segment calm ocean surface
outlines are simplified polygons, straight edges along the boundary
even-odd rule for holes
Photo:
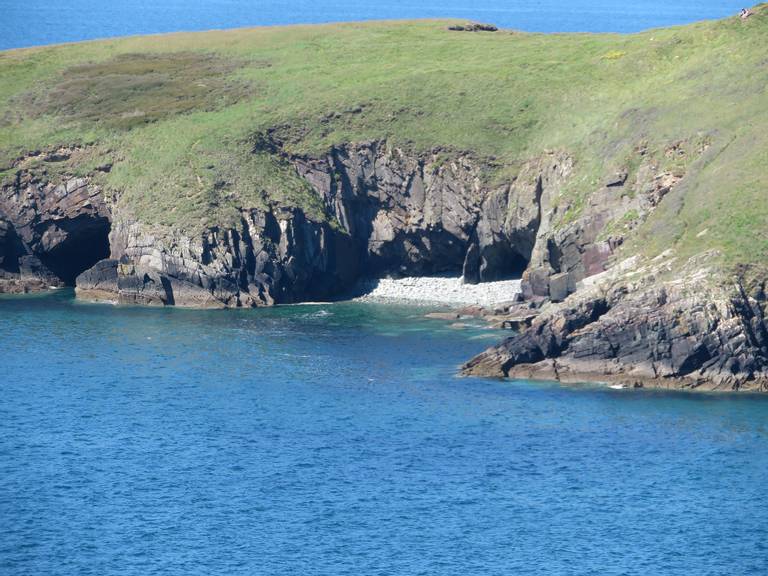
[[[460,332],[422,318],[423,310],[342,304],[245,311],[196,311],[118,307],[77,303],[64,294],[0,300],[0,575],[420,575],[766,575],[768,567],[768,398],[617,391],[596,388],[455,378],[455,367],[497,336],[479,328]]]
[[[735,13],[746,4],[741,0],[465,0],[290,0],[0,0],[0,49],[127,35],[264,25],[385,19],[450,17],[490,22],[502,27],[545,32],[633,32],[648,28],[686,23],[707,18],[718,18]]]

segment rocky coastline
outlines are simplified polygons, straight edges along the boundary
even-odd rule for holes
[[[296,157],[285,152],[276,133],[262,137],[264,147],[290,164],[323,203],[327,218],[319,222],[297,207],[241,208],[239,225],[225,228],[210,226],[196,234],[139,221],[119,199],[106,194],[92,175],[49,178],[44,170],[26,168],[26,159],[18,160],[14,179],[0,189],[0,292],[24,292],[75,284],[78,297],[122,303],[210,308],[247,307],[332,299],[349,292],[362,278],[383,277],[384,292],[397,294],[399,278],[451,275],[480,290],[459,290],[444,303],[480,305],[468,313],[486,317],[493,325],[514,330],[514,335],[467,363],[461,371],[467,375],[601,381],[632,387],[650,386],[712,390],[768,390],[768,330],[764,284],[750,292],[713,269],[714,254],[681,264],[670,254],[650,262],[618,259],[627,230],[610,226],[630,210],[641,222],[684,177],[665,172],[640,152],[635,173],[608,173],[578,217],[564,225],[558,224],[570,206],[555,201],[572,172],[573,160],[566,152],[547,152],[523,164],[514,180],[490,186],[483,177],[483,164],[471,155],[457,154],[447,161],[443,150],[415,156],[385,142],[364,142],[335,147],[322,157]],[[79,152],[65,149],[46,153],[50,164]],[[509,296],[481,298],[497,280]],[[519,285],[501,280],[522,275]]]
[[[747,288],[740,278],[725,278],[713,269],[714,254],[705,254],[681,263],[670,250],[646,263],[635,258],[585,282],[575,294],[562,303],[545,305],[528,325],[501,343],[476,356],[462,367],[462,374],[474,376],[539,379],[567,382],[603,382],[629,388],[652,388],[727,391],[768,392],[768,304],[765,281]]]
[[[262,135],[261,146],[290,164],[324,205],[324,219],[309,217],[302,208],[273,205],[264,208],[240,207],[239,222],[226,227],[208,226],[198,231],[172,228],[139,220],[117,195],[107,195],[92,175],[50,177],[45,169],[27,167],[29,157],[16,161],[14,178],[0,187],[0,227],[4,258],[0,264],[0,289],[9,291],[17,285],[33,291],[41,286],[75,284],[80,291],[96,294],[109,293],[120,302],[191,306],[247,307],[329,298],[349,290],[359,278],[455,275],[472,284],[528,275],[522,287],[528,297],[562,300],[575,290],[577,281],[608,268],[623,236],[602,234],[607,223],[632,210],[641,217],[648,214],[673,184],[651,163],[631,182],[621,181],[628,194],[615,199],[616,176],[610,173],[589,210],[566,226],[556,226],[557,219],[570,207],[556,201],[572,171],[573,160],[566,152],[547,152],[523,164],[512,180],[490,185],[484,177],[485,164],[471,155],[457,154],[447,160],[443,150],[415,156],[385,142],[364,142],[331,148],[325,157],[296,157],[285,152],[277,135]],[[53,164],[81,152],[63,149],[42,154]]]

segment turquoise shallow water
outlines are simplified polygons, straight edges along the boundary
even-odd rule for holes
[[[214,0],[0,0],[0,49],[127,35],[264,25],[409,18],[457,18],[490,22],[502,27],[543,32],[634,32],[648,28],[681,24],[707,18],[719,18],[736,13],[744,4],[739,0],[635,0],[631,2],[612,0],[389,0]]]
[[[485,330],[455,331],[410,309],[344,304],[229,312],[128,308],[79,304],[64,294],[0,301],[0,575],[123,575],[298,574],[305,575],[628,574],[701,575],[768,574],[768,401],[761,397],[695,395],[455,378],[455,366],[488,343]]]

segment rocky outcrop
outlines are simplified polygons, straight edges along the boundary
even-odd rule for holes
[[[768,391],[768,327],[765,286],[760,286],[748,293],[739,279],[724,282],[709,268],[707,259],[697,258],[683,265],[669,254],[640,266],[634,260],[594,278],[561,304],[551,304],[532,323],[530,327],[476,357],[464,366],[463,372],[468,375],[515,377],[569,381],[603,381],[634,387],[644,386],[714,390],[745,390]]]
[[[108,235],[111,214],[100,188],[92,184],[88,178],[64,177],[54,183],[43,173],[39,173],[20,167],[13,180],[0,187],[0,292],[22,292],[72,284],[78,273],[109,255]],[[51,153],[52,161],[60,157]]]
[[[468,155],[459,155],[447,160],[444,152],[437,150],[423,156],[412,156],[383,142],[368,142],[331,149],[325,158],[290,158],[297,170],[323,199],[328,211],[350,235],[359,249],[364,273],[371,275],[398,274],[414,276],[444,272],[462,272],[469,281],[485,281],[520,276],[530,260],[541,218],[541,197],[546,192],[553,197],[570,174],[572,161],[565,153],[550,153],[525,164],[514,182],[492,187],[485,183],[482,164]]]
[[[14,179],[0,188],[0,291],[21,292],[76,283],[79,296],[134,304],[203,307],[246,307],[332,298],[350,289],[360,276],[418,276],[446,272],[463,273],[466,282],[479,282],[523,275],[523,292],[537,311],[512,320],[493,316],[500,326],[515,326],[520,332],[467,363],[465,374],[619,382],[623,385],[752,390],[768,390],[768,332],[765,285],[749,293],[739,281],[722,281],[705,257],[681,265],[670,254],[642,264],[632,259],[616,265],[615,257],[626,233],[639,224],[685,175],[663,170],[659,162],[639,149],[636,168],[609,173],[602,186],[578,202],[564,202],[562,192],[574,168],[574,160],[564,152],[548,152],[523,164],[509,182],[489,185],[483,163],[468,154],[448,154],[440,149],[417,156],[379,141],[334,147],[321,157],[288,156],[275,133],[260,140],[256,153],[268,152],[291,164],[323,203],[325,218],[310,218],[299,207],[240,208],[238,223],[228,227],[211,226],[195,234],[136,220],[129,207],[109,202],[93,178],[30,168],[32,162],[20,160]],[[44,163],[66,158],[70,151],[51,153]]]
[[[622,238],[620,231],[605,235],[610,223],[630,212],[642,219],[672,185],[651,160],[641,162],[639,169],[607,177],[603,189],[591,195],[580,214],[561,194],[574,168],[574,159],[563,151],[550,151],[521,164],[509,181],[490,184],[487,161],[467,154],[437,149],[417,155],[378,140],[333,147],[323,156],[288,155],[277,128],[257,138],[254,153],[271,154],[294,168],[324,204],[324,218],[309,218],[301,208],[273,204],[266,208],[239,207],[239,222],[229,227],[212,226],[194,233],[138,220],[119,200],[110,204],[90,177],[50,176],[28,159],[20,159],[14,183],[3,185],[0,208],[3,221],[3,277],[26,280],[27,287],[77,283],[79,295],[131,303],[204,307],[243,307],[332,298],[351,288],[359,276],[419,276],[448,272],[462,275],[468,283],[520,277],[528,297],[561,300],[574,291],[579,281],[606,268]],[[65,150],[47,154],[42,165],[62,161],[77,151]]]
[[[110,237],[112,257],[77,277],[77,292],[85,297],[110,299],[125,303],[198,307],[245,307],[327,298],[349,287],[357,276],[358,265],[356,253],[350,249],[349,236],[326,223],[317,223],[307,219],[299,209],[279,211],[242,210],[239,227],[226,229],[210,228],[199,236],[192,238],[130,220],[116,219]]]
[[[661,160],[648,152],[644,145],[639,145],[630,160],[639,164],[630,174],[629,168],[623,168],[606,176],[601,186],[588,195],[581,205],[573,204],[565,206],[565,212],[545,208],[554,205],[554,198],[543,196],[541,204],[544,208],[529,266],[523,278],[523,291],[527,298],[544,298],[559,302],[576,291],[577,284],[584,279],[603,272],[613,264],[615,254],[629,232],[642,223],[668,193],[683,180],[685,174],[665,169]],[[707,148],[706,142],[689,152],[685,147],[690,143],[675,143],[666,150],[665,155],[688,155],[697,159]]]

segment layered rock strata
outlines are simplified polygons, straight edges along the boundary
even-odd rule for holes
[[[110,224],[110,212],[101,190],[90,183],[88,178],[66,177],[55,183],[26,170],[18,170],[12,183],[0,188],[0,292],[27,292],[74,283],[77,274],[109,255],[108,235]]]
[[[561,225],[570,204],[562,201],[562,192],[574,169],[574,159],[565,152],[547,152],[522,164],[513,179],[497,184],[488,184],[486,162],[469,155],[436,150],[416,156],[379,140],[334,147],[321,157],[298,157],[287,154],[276,130],[258,137],[255,153],[273,154],[295,168],[324,206],[325,216],[319,220],[310,218],[298,207],[240,208],[239,223],[229,227],[212,226],[199,232],[172,229],[136,219],[122,202],[108,202],[90,177],[48,177],[45,169],[31,169],[24,158],[18,162],[15,179],[0,190],[1,290],[32,289],[69,284],[101,259],[109,259],[76,280],[80,294],[132,303],[195,306],[254,306],[334,297],[350,288],[359,277],[417,276],[447,273],[461,274],[469,284],[523,276],[523,290],[528,297],[561,300],[574,291],[579,280],[608,268],[623,235],[605,233],[607,225],[629,211],[642,219],[677,181],[640,155],[639,169],[629,178],[628,173],[607,176],[604,187],[594,192],[582,212]],[[50,163],[71,156],[72,150],[48,153]]]
[[[711,254],[682,263],[668,253],[643,265],[633,259],[584,283],[578,292],[562,302],[547,305],[530,326],[474,358],[462,368],[465,375],[559,380],[569,382],[596,381],[614,383],[628,387],[650,387],[716,390],[768,391],[768,304],[764,283],[747,291],[739,278],[724,279],[710,267]]]

